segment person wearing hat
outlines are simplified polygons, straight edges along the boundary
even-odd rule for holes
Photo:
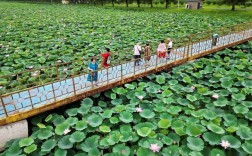
[[[141,55],[141,42],[138,42],[134,47],[133,52],[134,50],[134,60],[135,60],[134,64],[135,66],[139,66],[140,65],[139,61],[140,63]]]

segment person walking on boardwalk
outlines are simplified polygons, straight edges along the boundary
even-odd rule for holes
[[[212,46],[216,46],[218,41],[219,35],[217,34],[213,34],[212,37]]]
[[[98,70],[97,72],[98,68],[98,62],[97,64],[96,60],[94,56],[91,60],[90,64],[89,62],[88,68],[90,72],[89,72],[87,80],[93,83],[94,81],[96,83],[94,83],[97,87],[98,86],[97,84],[98,74]]]
[[[106,48],[106,52],[102,52],[101,55],[103,59],[103,66],[104,68],[108,68],[110,64],[110,54],[111,56],[110,49],[108,48]],[[102,51],[99,49],[98,49],[98,50]]]
[[[145,64],[148,65],[149,65],[149,63],[151,56],[151,49],[149,43],[146,43],[145,47],[144,48],[144,55],[145,59],[144,57],[145,60]]]
[[[134,60],[135,60],[134,64],[135,66],[139,66],[140,65],[139,61],[140,63],[141,55],[141,42],[137,43],[134,47],[133,52],[134,50]]]
[[[165,45],[164,40],[161,40],[160,44],[158,46],[157,50],[156,50],[158,58],[165,58],[166,56],[166,49],[167,51],[166,44]]]
[[[167,49],[167,59],[170,59],[170,54],[172,49],[173,43],[171,39],[169,38],[166,39]]]

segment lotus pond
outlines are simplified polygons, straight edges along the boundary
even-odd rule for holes
[[[173,13],[118,10],[119,9],[84,6],[77,6],[71,5],[67,6],[55,4],[32,4],[8,2],[0,2],[0,9],[1,13],[0,18],[0,75],[14,74],[12,72],[19,72],[25,69],[39,68],[43,66],[54,65],[57,61],[62,62],[67,62],[83,58],[87,58],[98,54],[97,48],[102,48],[108,45],[115,53],[115,58],[127,54],[126,58],[131,58],[132,46],[140,41],[150,41],[156,42],[160,39],[169,37],[176,38],[185,35],[208,30],[215,30],[220,27],[234,25],[252,20],[248,17],[227,16],[223,17],[217,16],[212,16],[195,12],[189,12]],[[76,61],[75,66],[84,66],[82,61]],[[1,79],[0,81],[3,85],[5,80]]]
[[[208,56],[172,69],[169,73],[163,72],[156,75],[151,75],[133,82],[93,96],[82,100],[80,105],[76,105],[58,113],[45,114],[34,117],[30,120],[31,126],[31,135],[27,138],[10,141],[6,146],[6,150],[0,156],[28,155],[71,156],[100,156],[98,155],[111,156],[135,155],[142,156],[176,156],[180,155],[187,156],[231,156],[236,155],[247,156],[252,154],[252,110],[252,41]]]

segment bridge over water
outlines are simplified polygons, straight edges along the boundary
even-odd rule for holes
[[[232,33],[225,33],[223,28],[219,35],[220,35],[216,46],[212,46],[212,40],[211,35],[215,32],[208,32],[204,33],[203,37],[198,39],[196,36],[188,36],[188,42],[185,42],[182,46],[174,48],[171,54],[171,58],[168,60],[158,58],[155,54],[151,56],[150,65],[146,66],[143,59],[141,66],[134,66],[134,60],[126,61],[121,61],[118,64],[107,69],[98,69],[98,87],[87,81],[87,77],[88,73],[85,72],[62,79],[59,79],[49,83],[26,88],[21,90],[8,92],[0,95],[0,126],[19,121],[46,111],[51,110],[60,106],[65,105],[84,98],[104,91],[112,88],[116,86],[121,85],[156,72],[162,71],[187,62],[221,50],[248,41],[252,39],[252,24],[250,23],[242,26],[232,28]]]

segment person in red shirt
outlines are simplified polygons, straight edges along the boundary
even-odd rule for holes
[[[110,67],[109,66],[108,59],[110,56],[110,49],[108,48],[106,48],[106,52],[102,52],[101,55],[103,59],[103,66],[106,68]]]

